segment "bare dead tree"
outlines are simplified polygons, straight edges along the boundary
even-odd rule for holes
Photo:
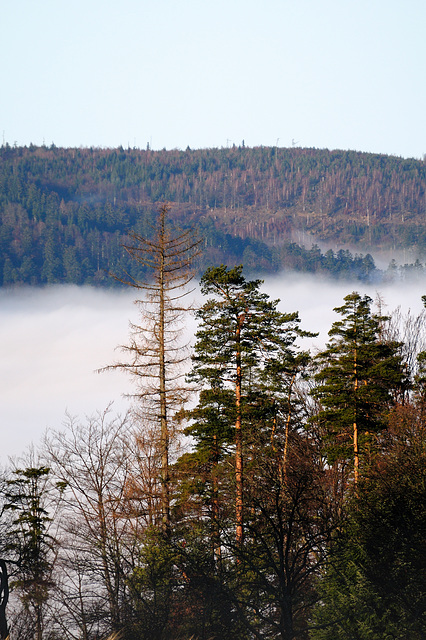
[[[133,427],[128,417],[111,417],[108,408],[82,422],[69,416],[64,430],[51,432],[45,444],[54,476],[63,490],[60,532],[61,545],[58,560],[61,578],[58,582],[57,596],[58,604],[55,618],[56,624],[65,638],[70,636],[60,627],[63,622],[68,629],[77,630],[80,638],[90,638],[93,630],[104,627],[119,631],[123,627],[122,604],[126,597],[126,576],[133,570],[138,523],[127,510],[127,482],[134,472],[131,451],[128,445],[133,439]]]
[[[126,273],[119,281],[136,289],[139,295],[135,302],[139,310],[139,322],[130,324],[131,332],[129,343],[120,348],[129,360],[117,362],[105,369],[121,369],[130,374],[137,384],[135,412],[142,420],[156,426],[158,435],[161,493],[161,515],[163,531],[168,536],[170,525],[170,487],[169,456],[171,441],[174,435],[173,416],[187,399],[188,387],[184,378],[184,365],[188,358],[188,348],[181,342],[186,315],[190,308],[187,296],[191,293],[190,284],[194,274],[192,268],[193,262],[199,251],[199,242],[191,230],[178,231],[173,229],[168,219],[170,207],[166,204],[161,207],[153,239],[148,239],[135,232],[131,233],[124,248],[133,260],[151,275],[144,280],[138,280]]]
[[[417,357],[426,347],[426,330],[425,326],[426,310],[422,310],[420,313],[416,314],[409,309],[405,316],[402,312],[400,306],[391,312],[388,333],[385,337],[388,339],[392,339],[402,343],[402,353],[407,372],[413,380],[416,374],[418,366]]]

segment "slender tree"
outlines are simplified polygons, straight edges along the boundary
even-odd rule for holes
[[[52,576],[54,557],[53,551],[54,539],[49,533],[50,518],[47,508],[49,491],[47,480],[51,469],[45,466],[15,469],[11,478],[6,481],[4,510],[12,515],[6,532],[5,551],[13,567],[10,585],[19,595],[25,613],[29,618],[27,632],[37,640],[41,640],[43,636],[44,613],[49,591],[53,587]],[[21,628],[20,634],[22,638],[25,632]]]
[[[131,325],[131,336],[129,344],[121,348],[129,357],[129,361],[117,363],[107,368],[117,368],[127,371],[135,380],[138,387],[137,393],[138,407],[136,411],[146,420],[158,425],[161,466],[161,514],[163,531],[168,536],[170,528],[170,483],[169,454],[173,429],[173,415],[186,399],[188,390],[184,380],[182,368],[188,356],[187,351],[180,340],[186,311],[190,308],[185,302],[193,275],[192,264],[198,252],[199,243],[191,230],[178,231],[173,229],[168,219],[170,207],[164,204],[159,211],[158,222],[153,239],[148,239],[135,232],[131,233],[129,242],[123,247],[147,276],[145,280],[138,280],[127,274],[121,281],[137,290],[141,297],[135,300],[140,312],[140,321]]]

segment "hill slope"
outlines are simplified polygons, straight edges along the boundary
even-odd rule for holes
[[[426,166],[424,162],[364,153],[293,148],[244,148],[158,151],[131,149],[64,149],[29,146],[13,148],[6,145],[0,148],[0,284],[67,282],[104,284],[109,281],[105,271],[126,267],[126,259],[121,246],[126,232],[133,228],[149,236],[156,210],[163,201],[172,202],[172,215],[182,225],[193,225],[205,239],[202,269],[206,264],[242,262],[250,269],[273,271],[285,267],[311,271],[329,271],[346,274],[353,269],[361,277],[367,277],[375,267],[370,258],[355,257],[346,251],[321,253],[318,248],[304,249],[300,244],[312,244],[312,238],[334,247],[350,244],[364,252],[379,248],[413,248],[421,253],[426,247]]]

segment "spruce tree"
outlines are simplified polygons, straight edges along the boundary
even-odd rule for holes
[[[312,393],[319,402],[319,411],[316,417],[325,433],[329,461],[353,461],[355,483],[359,480],[360,454],[368,444],[372,445],[376,436],[385,428],[389,408],[397,401],[403,398],[406,381],[401,354],[401,343],[384,339],[382,328],[388,318],[372,313],[371,309],[372,299],[354,292],[344,298],[345,304],[334,309],[342,318],[334,323],[329,333],[330,339],[325,350],[316,357],[319,370],[315,377],[317,385]]]
[[[24,611],[29,617],[28,623],[32,628],[35,640],[41,640],[43,632],[43,615],[49,592],[53,585],[51,577],[53,566],[53,553],[54,540],[49,533],[49,525],[51,521],[47,508],[49,489],[47,481],[50,471],[48,467],[40,466],[14,470],[12,477],[6,481],[4,496],[5,501],[3,509],[11,514],[10,522],[5,535],[4,547],[7,558],[14,567],[10,582],[11,589],[18,592]]]

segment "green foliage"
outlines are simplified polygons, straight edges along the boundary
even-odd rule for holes
[[[37,639],[41,640],[44,606],[48,598],[49,591],[53,586],[52,577],[53,560],[52,551],[55,542],[47,530],[51,521],[47,508],[48,488],[46,482],[51,469],[45,467],[30,467],[23,469],[16,469],[13,473],[13,478],[6,480],[4,494],[4,511],[11,515],[3,543],[6,557],[13,567],[10,584],[12,591],[16,590],[23,605],[24,611],[30,615],[30,623]]]
[[[244,383],[247,390],[256,383],[256,376],[267,371],[278,359],[293,358],[292,347],[297,337],[309,335],[298,327],[300,320],[297,313],[282,313],[277,310],[278,300],[270,301],[268,295],[260,292],[261,280],[247,281],[242,274],[242,265],[231,268],[222,265],[207,270],[200,281],[203,294],[212,296],[197,313],[202,325],[196,334],[197,341],[194,350],[192,379],[205,382],[213,389],[220,389],[226,384],[235,382],[237,375],[235,357],[236,350],[241,356],[241,366],[245,370]]]
[[[89,640],[107,636],[108,624],[125,640],[261,640],[423,640],[426,632],[426,481],[425,404],[426,354],[420,351],[413,390],[407,382],[419,337],[408,333],[406,346],[392,339],[388,318],[372,312],[372,299],[353,291],[336,310],[340,317],[330,329],[328,346],[315,360],[297,347],[297,339],[314,335],[301,330],[298,313],[281,313],[277,302],[261,292],[261,280],[246,280],[241,266],[208,267],[200,282],[207,299],[197,312],[199,322],[190,377],[199,393],[194,407],[173,415],[173,428],[185,419],[184,432],[192,440],[177,444],[167,480],[170,511],[168,527],[162,526],[161,481],[158,474],[162,462],[153,428],[156,412],[140,404],[135,423],[105,424],[94,419],[85,426],[71,427],[71,436],[57,433],[49,448],[63,500],[61,540],[50,538],[49,467],[19,469],[3,482],[2,551],[12,565],[12,582],[23,606],[25,633],[16,625],[18,637],[42,639],[45,611],[52,614],[46,625],[46,637],[70,640],[77,635]],[[52,581],[53,553],[58,547],[62,580]],[[355,485],[348,484],[348,470],[354,457],[360,458]],[[72,251],[66,254],[70,272],[77,267]],[[312,248],[312,263],[321,263],[322,252]],[[336,256],[328,251],[325,258],[331,266]],[[118,164],[114,180],[124,179]]]
[[[134,615],[135,621],[132,625],[139,638],[149,640],[160,640],[169,637],[167,630],[170,624],[170,614],[173,590],[176,580],[173,570],[174,563],[174,554],[170,544],[159,531],[153,528],[147,531],[141,549],[137,567],[129,578],[128,582],[135,609]]]
[[[46,496],[46,490],[43,486],[43,480],[48,475],[50,470],[44,466],[37,468],[18,469],[13,472],[14,478],[6,481],[5,499],[4,510],[13,513],[5,551],[11,553],[13,560],[19,568],[19,578],[16,582],[17,586],[28,588],[35,582],[42,580],[49,568],[47,557],[51,546],[51,542],[47,530],[50,518],[44,504]]]
[[[347,506],[348,516],[347,522],[331,548],[326,573],[320,583],[321,600],[315,611],[312,640],[406,640],[422,640],[426,632],[426,554],[425,541],[426,531],[426,467],[424,429],[422,429],[423,446],[408,445],[405,437],[403,444],[398,444],[397,450],[379,458],[375,467],[359,485],[356,495]]]
[[[211,296],[197,313],[201,323],[196,335],[196,342],[194,346],[193,369],[189,377],[200,385],[201,393],[198,406],[190,415],[194,421],[187,430],[196,440],[196,450],[201,451],[205,446],[213,447],[213,437],[219,450],[231,444],[236,435],[234,427],[239,411],[244,427],[246,443],[250,442],[251,425],[260,428],[257,414],[261,413],[263,428],[269,420],[269,429],[275,419],[284,419],[289,410],[288,402],[295,376],[299,375],[306,362],[307,354],[297,352],[295,342],[297,338],[314,335],[300,329],[300,320],[297,313],[283,313],[277,310],[278,300],[270,300],[268,296],[260,291],[261,280],[248,281],[242,274],[242,266],[230,268],[223,266],[207,269],[201,280],[202,293]],[[236,399],[236,386],[241,397]]]
[[[160,202],[170,201],[175,216],[183,226],[196,226],[205,240],[205,250],[200,266],[200,272],[212,264],[244,262],[248,270],[274,272],[281,268],[323,273],[366,280],[378,275],[370,256],[343,252],[322,254],[316,246],[309,249],[292,242],[295,232],[304,238],[306,232],[331,244],[358,243],[360,247],[425,247],[426,232],[424,226],[425,164],[419,162],[369,154],[308,149],[247,148],[158,151],[130,149],[108,149],[12,148],[0,147],[0,284],[4,286],[69,282],[102,285],[112,284],[107,274],[121,269],[143,279],[144,273],[137,271],[121,247],[130,230],[150,239],[152,220]]]
[[[317,418],[328,441],[328,457],[330,462],[337,460],[350,460],[361,451],[374,443],[374,435],[386,427],[388,410],[397,399],[402,399],[406,382],[399,343],[385,340],[382,330],[388,318],[371,313],[372,300],[367,296],[361,297],[359,293],[354,292],[345,297],[345,304],[335,309],[343,318],[335,322],[329,332],[330,340],[325,350],[316,357],[319,370],[315,377],[317,384],[313,392],[320,404]],[[355,430],[358,442],[355,441]]]
[[[309,518],[303,508],[316,489],[315,472],[306,470],[313,462],[297,434],[301,426],[300,409],[294,397],[294,380],[301,375],[307,362],[307,354],[298,352],[295,343],[298,337],[313,335],[300,330],[298,313],[280,313],[277,308],[278,302],[260,291],[261,280],[245,280],[241,266],[230,268],[223,266],[207,269],[201,280],[202,292],[210,297],[196,313],[201,321],[196,337],[191,377],[201,388],[199,403],[188,415],[193,421],[186,431],[194,437],[194,450],[179,460],[176,470],[184,480],[179,482],[180,500],[187,499],[186,519],[196,513],[206,518],[206,533],[215,574],[226,578],[226,592],[244,627],[254,634],[273,633],[270,637],[291,638],[297,618],[302,625],[304,606],[301,585],[308,583],[316,562],[308,561],[308,549],[314,546],[318,550],[324,531],[321,527],[308,535]],[[243,542],[238,526],[246,530],[247,540]],[[292,455],[300,443],[299,456]],[[233,466],[235,470],[235,479],[229,472]],[[236,526],[236,539],[231,533]],[[235,502],[235,513],[230,509]],[[284,554],[290,562],[284,563]]]

